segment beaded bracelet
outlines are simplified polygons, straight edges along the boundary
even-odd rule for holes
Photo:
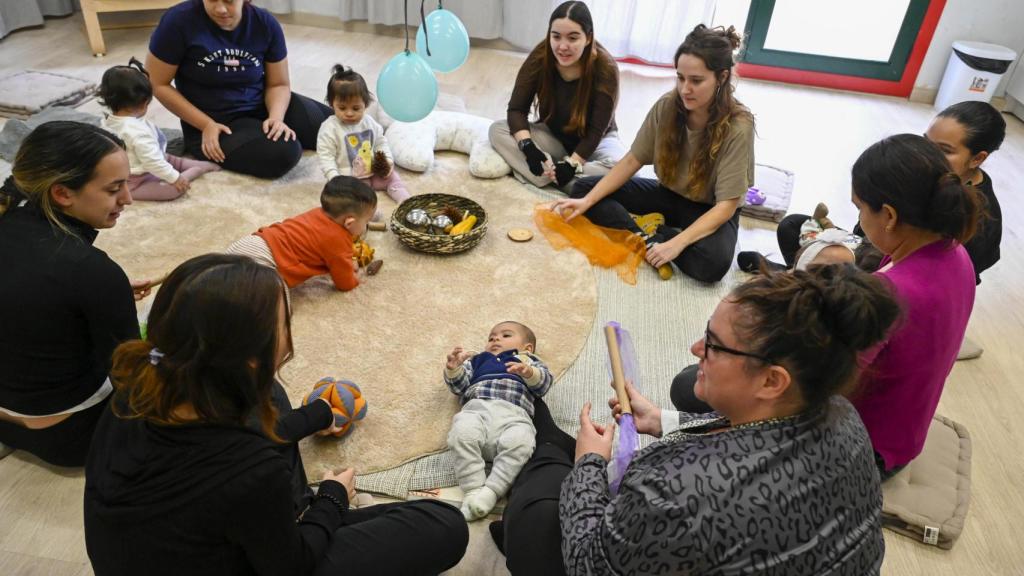
[[[315,499],[323,499],[327,500],[333,504],[337,509],[340,515],[344,515],[347,509],[339,499],[332,495],[324,493],[318,491]]]

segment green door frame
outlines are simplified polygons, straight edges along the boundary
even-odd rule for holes
[[[742,62],[752,64],[891,81],[899,81],[902,77],[929,6],[929,0],[910,0],[904,19],[888,61],[879,62],[765,49],[764,46],[776,0],[753,0],[749,13],[745,29],[747,41],[745,50],[740,58]]]

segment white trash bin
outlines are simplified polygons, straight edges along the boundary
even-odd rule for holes
[[[942,110],[953,104],[965,101],[978,101],[989,102],[1003,75],[1016,58],[1016,53],[1011,49],[997,45],[979,42],[955,41],[934,105],[937,110]]]

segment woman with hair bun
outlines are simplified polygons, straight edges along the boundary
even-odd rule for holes
[[[981,218],[981,196],[976,188],[963,185],[938,147],[922,136],[902,134],[883,139],[864,151],[852,168],[852,199],[859,212],[859,222],[868,240],[884,254],[876,274],[890,283],[902,307],[904,317],[882,343],[860,357],[864,370],[859,387],[849,395],[871,436],[876,462],[883,481],[891,477],[920,453],[945,382],[956,360],[975,298],[975,271],[964,245],[972,238]],[[712,409],[695,394],[695,366],[690,366],[677,375],[672,385],[672,402],[678,409],[696,414]]]
[[[647,245],[647,261],[658,269],[663,280],[672,275],[671,263],[693,279],[714,283],[724,277],[731,265],[738,234],[739,209],[754,178],[754,121],[751,112],[734,97],[733,75],[734,53],[742,42],[734,28],[709,28],[698,24],[675,52],[677,79],[675,89],[662,96],[651,108],[630,150],[605,177],[580,178],[568,199],[556,201],[552,207],[568,220],[582,214],[601,226],[630,230],[641,237]],[[657,179],[635,177],[639,169],[653,163]],[[633,215],[653,215],[635,221]]]
[[[636,430],[660,439],[635,454],[615,495],[609,493],[607,469],[615,426],[592,423],[589,403],[582,410],[576,440],[559,430],[543,402],[536,402],[537,448],[513,486],[503,519],[490,527],[497,545],[504,550],[511,574],[674,574],[765,573],[795,575],[840,574],[878,574],[885,551],[880,522],[881,494],[870,439],[853,406],[840,395],[858,379],[858,354],[881,341],[901,312],[886,282],[850,265],[830,265],[790,274],[771,273],[739,286],[720,302],[691,352],[700,359],[696,393],[716,411],[705,416],[659,409],[627,383]],[[617,398],[608,401],[616,418],[622,413]]]

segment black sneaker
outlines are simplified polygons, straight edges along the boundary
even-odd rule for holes
[[[750,273],[759,273],[762,263],[769,271],[784,271],[788,269],[785,265],[776,263],[768,260],[762,255],[755,251],[741,251],[737,257],[737,264],[742,271]]]

